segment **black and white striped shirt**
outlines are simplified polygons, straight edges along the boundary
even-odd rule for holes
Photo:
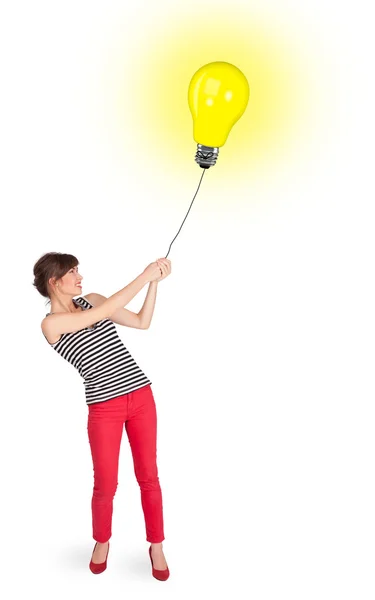
[[[84,379],[85,392],[87,404],[102,402],[136,390],[152,383],[146,376],[134,360],[118,335],[115,324],[110,319],[106,318],[99,321],[93,325],[75,332],[62,334],[59,340],[50,346],[75,367]],[[85,310],[94,307],[83,296],[72,300]]]

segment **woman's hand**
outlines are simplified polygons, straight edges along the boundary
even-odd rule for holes
[[[160,278],[154,280],[158,282],[166,278],[171,272],[171,262],[169,259],[165,258],[161,258],[156,261],[161,271],[161,276]]]
[[[144,270],[143,273],[146,277],[149,283],[155,281],[159,278],[162,273],[161,267],[156,260],[154,262],[149,264]]]

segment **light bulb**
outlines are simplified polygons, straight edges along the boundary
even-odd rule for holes
[[[225,143],[232,127],[245,111],[249,97],[249,84],[243,73],[235,66],[226,62],[212,62],[201,67],[193,76],[190,83],[188,93],[188,101],[193,120],[193,136],[198,145],[195,159],[202,169],[215,165],[220,147]]]

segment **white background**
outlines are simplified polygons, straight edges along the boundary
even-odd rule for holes
[[[317,103],[310,141],[300,138],[298,151],[284,157],[283,166],[252,182],[244,175],[218,183],[226,168],[224,150],[214,168],[208,171],[185,224],[171,248],[172,275],[159,284],[153,321],[148,331],[117,327],[126,346],[152,382],[158,413],[158,468],[163,495],[165,530],[164,552],[172,575],[165,584],[152,579],[139,492],[125,431],[120,458],[119,485],[114,502],[113,533],[107,571],[96,579],[87,568],[94,544],[91,535],[92,464],[86,429],[87,415],[83,384],[77,372],[47,345],[39,325],[49,307],[32,286],[34,262],[45,252],[56,251],[77,255],[83,277],[83,293],[98,292],[109,296],[128,284],[152,261],[165,255],[189,207],[201,173],[193,159],[195,143],[177,174],[160,158],[129,142],[121,156],[105,134],[107,119],[110,126],[111,86],[99,99],[97,75],[119,35],[119,22],[126,23],[123,40],[134,50],[146,26],[174,25],[179,15],[178,3],[143,1],[126,8],[126,2],[77,0],[64,2],[13,2],[1,12],[1,244],[2,248],[1,531],[1,587],[7,587],[7,599],[36,594],[40,598],[164,597],[179,598],[226,596],[260,599],[374,598],[374,289],[374,111],[372,27],[369,3],[319,0],[308,3],[282,0],[247,3],[274,26],[287,22],[315,53]],[[235,13],[238,0],[206,3],[212,10]],[[146,293],[146,287],[127,307],[139,311]],[[199,14],[200,2],[189,2],[189,12]]]

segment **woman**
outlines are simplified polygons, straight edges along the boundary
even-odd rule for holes
[[[94,469],[94,485],[91,505],[93,537],[96,542],[89,565],[91,571],[97,574],[106,570],[112,520],[113,500],[117,486],[118,465],[120,446],[124,423],[131,448],[136,478],[139,483],[146,530],[146,540],[151,544],[149,548],[153,576],[161,581],[169,578],[169,571],[162,548],[164,538],[162,496],[158,475],[156,456],[156,435],[157,423],[156,408],[150,381],[134,360],[118,335],[114,323],[140,329],[147,329],[150,324],[154,307],[158,282],[166,278],[171,272],[171,260],[162,258],[148,265],[144,271],[129,284],[108,298],[96,293],[91,293],[74,299],[82,290],[82,277],[78,271],[78,259],[72,255],[52,252],[43,255],[34,265],[34,285],[41,295],[50,299],[52,309],[41,322],[42,332],[52,348],[73,365],[84,379],[86,402],[88,406],[88,418],[87,427]],[[124,308],[146,283],[150,283],[143,306],[139,313],[134,313]]]

